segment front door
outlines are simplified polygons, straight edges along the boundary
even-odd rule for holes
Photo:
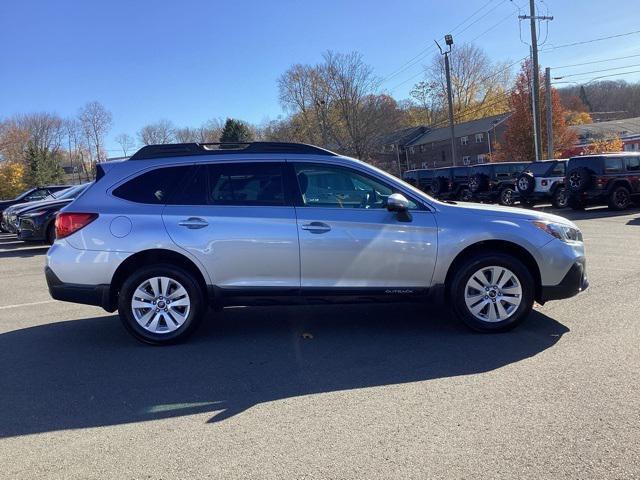
[[[178,194],[172,197],[163,212],[163,219],[169,234],[175,243],[197,257],[207,270],[215,286],[234,290],[259,287],[299,289],[300,281],[298,238],[294,208],[285,192],[283,169],[284,162],[229,162],[200,165]]]
[[[436,220],[431,212],[419,209],[418,205],[411,201],[409,222],[386,210],[386,200],[395,189],[384,182],[351,168],[307,163],[294,163],[294,169],[301,196],[296,209],[300,246],[301,284],[303,289],[314,288],[334,289],[351,288],[379,290],[396,294],[408,286],[407,293],[429,287],[435,265],[437,246]]]

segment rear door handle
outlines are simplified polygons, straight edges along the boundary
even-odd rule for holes
[[[178,225],[191,229],[199,229],[208,226],[208,222],[201,218],[197,217],[191,217],[187,219],[179,221]]]
[[[312,223],[302,224],[301,229],[309,231],[310,233],[319,234],[329,232],[331,229],[330,225],[322,222],[310,222]]]

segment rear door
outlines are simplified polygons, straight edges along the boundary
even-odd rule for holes
[[[284,162],[236,162],[203,164],[196,167],[196,172],[188,180],[178,194],[172,196],[163,212],[165,226],[174,242],[198,258],[208,271],[214,285],[228,289],[264,287],[290,289],[300,287],[300,276],[298,238],[295,211],[285,187],[284,176]]]
[[[433,214],[412,202],[411,211],[411,221],[401,221],[395,213],[386,210],[386,199],[394,191],[393,187],[360,171],[348,167],[300,162],[293,162],[295,175],[293,182],[297,183],[300,193],[296,207],[300,244],[301,284],[303,289],[323,288],[335,291],[348,288],[365,288],[392,293],[404,292],[410,294],[430,286],[436,258],[437,244],[436,224]],[[410,287],[406,292],[391,287]]]

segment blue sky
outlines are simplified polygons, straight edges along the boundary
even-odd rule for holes
[[[59,0],[55,1],[5,0],[0,6],[0,117],[31,111],[52,111],[64,116],[73,116],[86,101],[99,100],[113,113],[114,123],[107,145],[112,155],[118,154],[113,138],[124,131],[133,135],[143,125],[166,117],[179,126],[195,126],[210,118],[231,116],[258,123],[282,114],[277,97],[277,77],[293,63],[318,63],[323,51],[360,52],[381,78],[386,78],[422,52],[413,66],[382,83],[397,99],[406,98],[412,85],[420,79],[421,66],[431,60],[433,39],[453,30],[456,43],[474,40],[495,60],[514,61],[528,54],[528,46],[520,42],[516,3],[528,8],[528,0],[466,0],[432,1],[428,0],[308,1],[304,0],[234,1]],[[618,0],[605,6],[601,0],[537,0],[539,7],[556,17],[550,24],[545,48],[639,30],[640,6],[637,0]],[[640,33],[615,39],[540,52],[541,66],[559,66],[616,57],[640,54]],[[554,74],[573,74],[623,66],[640,65],[640,56],[611,62],[554,70]],[[571,80],[588,79],[608,72],[572,77]],[[640,66],[614,70],[610,73],[640,70]],[[522,24],[523,41],[528,39],[528,24]],[[640,73],[612,78],[640,79]],[[463,25],[459,24],[478,9],[483,9]]]

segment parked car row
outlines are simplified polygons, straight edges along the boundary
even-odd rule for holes
[[[8,201],[6,206],[0,213],[2,231],[16,234],[20,240],[29,241],[45,241],[51,245],[55,239],[55,222],[56,216],[61,209],[69,204],[88,188],[89,183],[73,186],[52,186],[29,190],[18,197],[26,200],[20,202]],[[34,190],[45,192],[50,193],[43,197],[27,193]]]
[[[570,207],[574,209],[581,209],[588,205],[606,204],[613,210],[625,209],[640,196],[640,154],[622,153],[591,155],[537,162],[505,162],[433,169],[418,169],[405,172],[404,179],[432,196],[442,200],[453,200],[487,202],[510,206],[519,201],[522,206],[531,207],[538,203],[550,203],[556,208]]]

